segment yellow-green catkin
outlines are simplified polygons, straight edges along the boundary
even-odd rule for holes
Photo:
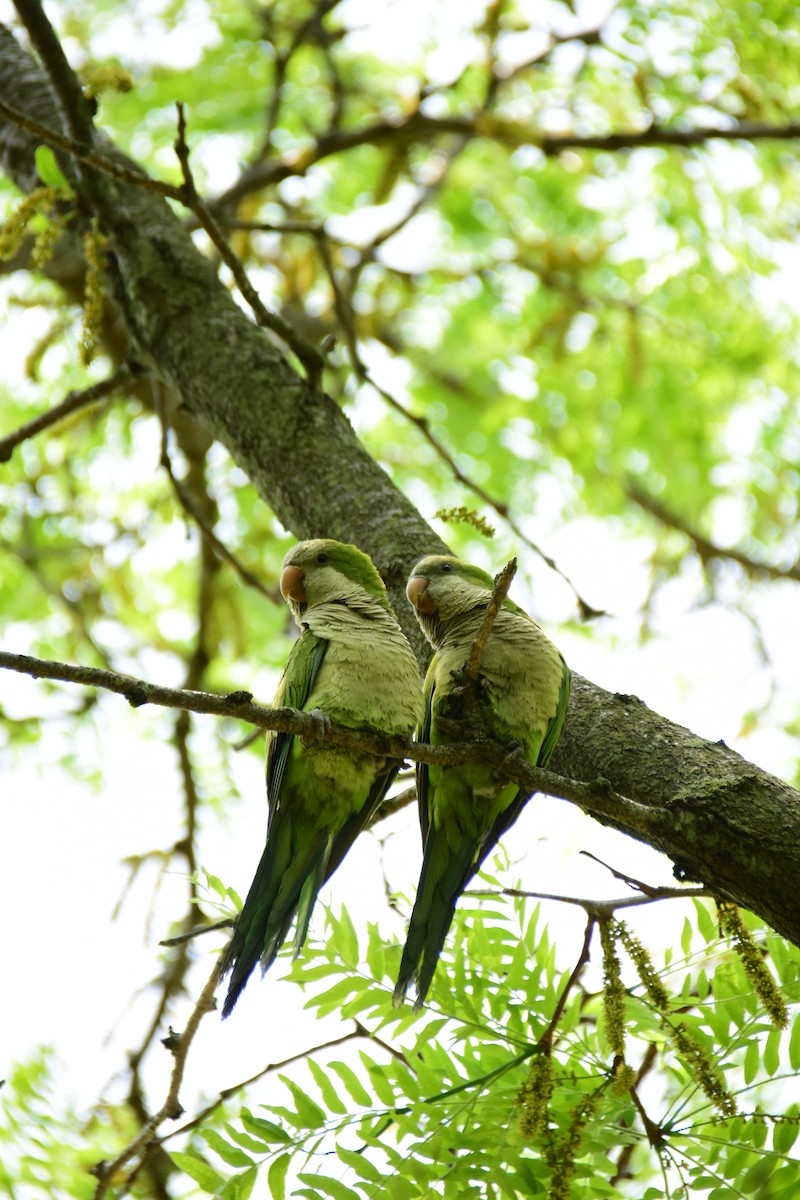
[[[52,187],[39,187],[23,198],[0,229],[0,260],[10,260],[19,250],[31,221],[40,214],[48,214],[61,196],[59,189]],[[31,262],[38,268],[47,259],[39,255],[40,262]],[[50,221],[43,232],[50,230],[56,223]],[[40,233],[37,238],[37,247],[44,234]]]
[[[89,99],[94,99],[101,94],[110,92],[119,93],[127,93],[133,89],[133,80],[129,71],[117,63],[89,63],[80,72],[81,81],[84,93]]]
[[[624,1095],[633,1087],[636,1081],[636,1071],[622,1059],[618,1059],[615,1063],[611,1083],[611,1092],[616,1095]]]
[[[621,965],[616,950],[616,943],[620,923],[607,917],[598,921],[603,955],[603,967],[604,975],[603,996],[605,1027],[605,1033],[612,1053],[624,1059],[625,1045],[625,990],[621,978]]]
[[[552,1173],[548,1200],[569,1200],[570,1185],[576,1169],[576,1162],[585,1126],[595,1111],[602,1095],[603,1085],[581,1099],[573,1111],[572,1117],[563,1140],[549,1152],[548,1158]]]
[[[762,954],[743,922],[739,908],[732,903],[721,901],[717,904],[720,929],[724,935],[730,938],[754,989],[774,1025],[784,1029],[788,1023],[788,1011],[786,1003],[775,980],[767,967]]]
[[[669,1009],[669,994],[654,965],[647,950],[624,922],[615,919],[613,923],[615,936],[625,949],[634,965],[651,1004],[660,1014],[666,1014]]]
[[[468,509],[464,506],[451,507],[453,508],[439,510],[434,514],[436,518],[449,523],[465,523],[470,525],[474,528],[483,536],[489,539],[494,538],[496,530],[481,514],[474,510]]]
[[[104,298],[103,275],[107,265],[107,240],[94,224],[84,238],[84,251],[86,262],[83,321],[80,340],[82,362],[88,365],[92,361],[103,312]]]
[[[653,964],[648,952],[638,939],[623,922],[615,921],[617,937],[632,960],[652,1006],[660,1014],[664,1027],[669,1033],[687,1068],[707,1097],[725,1117],[735,1115],[736,1107],[734,1099],[726,1089],[707,1052],[696,1040],[683,1022],[670,1020],[669,995]]]
[[[530,1140],[545,1129],[548,1108],[553,1089],[553,1064],[550,1054],[542,1052],[534,1057],[527,1079],[517,1095],[517,1103],[520,1107],[519,1128],[521,1136],[526,1140]]]
[[[682,1057],[689,1072],[699,1085],[710,1102],[716,1106],[725,1118],[737,1115],[737,1108],[734,1098],[727,1090],[722,1079],[715,1069],[709,1054],[694,1038],[684,1023],[680,1021],[671,1022],[665,1021],[674,1043]]]

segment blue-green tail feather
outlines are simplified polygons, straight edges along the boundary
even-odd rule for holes
[[[232,973],[222,1012],[223,1018],[229,1016],[255,967],[260,961],[263,974],[271,965],[285,940],[293,919],[298,914],[298,925],[295,940],[295,953],[299,952],[307,933],[312,909],[318,893],[325,879],[329,845],[328,837],[322,833],[301,856],[290,857],[290,830],[275,831],[277,836],[269,838],[228,947],[221,962],[220,975]]]

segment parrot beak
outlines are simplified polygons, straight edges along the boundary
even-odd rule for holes
[[[420,612],[426,615],[430,615],[436,612],[436,601],[426,592],[430,581],[422,576],[412,576],[407,585],[406,592],[409,602]]]
[[[306,573],[302,568],[290,565],[284,568],[280,577],[280,588],[282,595],[287,602],[291,600],[297,603],[307,603],[307,598],[303,582]]]

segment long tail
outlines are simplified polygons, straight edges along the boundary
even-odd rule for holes
[[[289,829],[271,831],[231,940],[220,966],[220,977],[232,971],[231,979],[222,1011],[223,1018],[229,1016],[255,967],[260,960],[263,974],[273,962],[286,937],[294,916],[299,913],[295,942],[295,954],[299,951],[305,939],[312,910],[318,893],[324,881],[330,848],[328,838],[323,835],[316,839],[304,854],[291,858]]]
[[[421,874],[393,998],[395,1008],[400,1006],[412,981],[416,984],[415,1012],[421,1008],[433,978],[440,954],[452,921],[458,897],[477,868],[479,848],[476,839],[464,839],[454,850],[440,832],[431,829],[426,843]]]

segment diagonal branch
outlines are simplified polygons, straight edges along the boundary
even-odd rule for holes
[[[183,201],[195,214],[233,276],[242,295],[250,306],[259,324],[273,331],[290,347],[304,367],[308,377],[314,386],[318,385],[324,361],[320,351],[304,339],[278,314],[267,308],[250,282],[243,265],[228,242],[214,217],[197,191],[189,163],[189,152],[186,140],[186,125],[184,105],[179,101],[176,106],[178,114],[178,134],[175,144],[175,151],[180,164],[184,181],[184,192]]]
[[[143,188],[164,197],[183,203],[184,199],[183,189],[154,178],[137,168],[128,166],[94,150],[88,150],[79,143],[31,117],[6,101],[0,100],[0,116],[15,126],[32,135],[36,140],[61,151],[78,161],[92,166],[125,184]]]
[[[690,526],[649,493],[638,482],[628,479],[626,487],[627,495],[643,509],[663,524],[681,533],[691,542],[704,565],[714,559],[728,559],[742,567],[748,576],[756,578],[788,579],[800,581],[800,562],[784,569],[755,559],[734,547],[719,547]]]
[[[517,558],[513,556],[499,574],[495,577],[492,592],[483,619],[464,668],[464,676],[467,682],[474,684],[478,678],[485,647],[498,614],[505,601],[517,568]]]
[[[98,1180],[93,1200],[103,1200],[116,1173],[135,1156],[146,1150],[155,1138],[157,1131],[166,1120],[176,1120],[183,1112],[179,1097],[189,1051],[202,1019],[216,1008],[214,995],[218,982],[218,965],[216,961],[210,975],[202,990],[183,1032],[179,1035],[173,1035],[164,1042],[173,1055],[174,1061],[167,1095],[161,1107],[133,1140],[113,1160],[97,1164],[92,1172]]]
[[[63,401],[25,424],[12,433],[0,439],[0,463],[8,461],[16,447],[48,428],[58,423],[82,408],[98,403],[121,389],[133,378],[134,372],[128,364],[124,364],[104,380],[82,390],[70,392]]]
[[[14,0],[18,14],[46,70],[55,95],[63,129],[77,143],[88,149],[93,144],[94,134],[89,103],[84,94],[79,80],[69,63],[58,38],[44,11],[41,0]]]
[[[519,755],[509,756],[503,748],[489,741],[456,743],[440,746],[386,737],[376,731],[324,724],[315,715],[292,708],[266,708],[253,703],[251,693],[239,691],[224,697],[198,691],[166,687],[104,669],[76,666],[0,651],[0,667],[42,678],[60,680],[108,690],[123,695],[134,708],[147,704],[245,720],[260,728],[295,734],[308,742],[324,738],[325,743],[390,759],[409,759],[440,766],[447,766],[479,761],[491,762],[504,777],[514,780],[530,794],[539,791],[575,803],[600,818],[619,819],[623,813],[630,829],[645,837],[670,819],[669,814],[657,808],[639,804],[613,792],[604,779],[591,784],[563,778],[550,771],[526,763]]]
[[[146,703],[229,717],[312,740],[325,736],[326,743],[387,759],[409,759],[443,767],[478,761],[490,763],[501,776],[517,783],[529,796],[538,791],[575,804],[590,815],[666,853],[675,861],[678,877],[703,883],[711,892],[755,911],[778,931],[800,945],[800,912],[783,899],[800,891],[800,863],[794,849],[800,837],[800,795],[725,747],[712,747],[680,726],[672,725],[629,697],[613,697],[594,688],[596,700],[621,705],[626,715],[617,717],[632,748],[633,776],[614,762],[619,746],[606,744],[608,770],[627,782],[626,793],[614,789],[604,777],[572,778],[539,768],[490,741],[466,741],[440,746],[387,738],[373,730],[333,726],[322,728],[317,716],[290,708],[270,709],[254,704],[248,692],[235,692],[225,697],[164,687],[104,669],[72,666],[0,651],[0,666],[39,677],[99,687],[124,695],[136,707]],[[635,749],[644,743],[655,770],[655,786],[637,776]],[[573,692],[579,696],[592,686],[573,673]],[[766,854],[772,868],[767,878],[762,870]],[[561,760],[569,766],[573,758],[568,747]]]

